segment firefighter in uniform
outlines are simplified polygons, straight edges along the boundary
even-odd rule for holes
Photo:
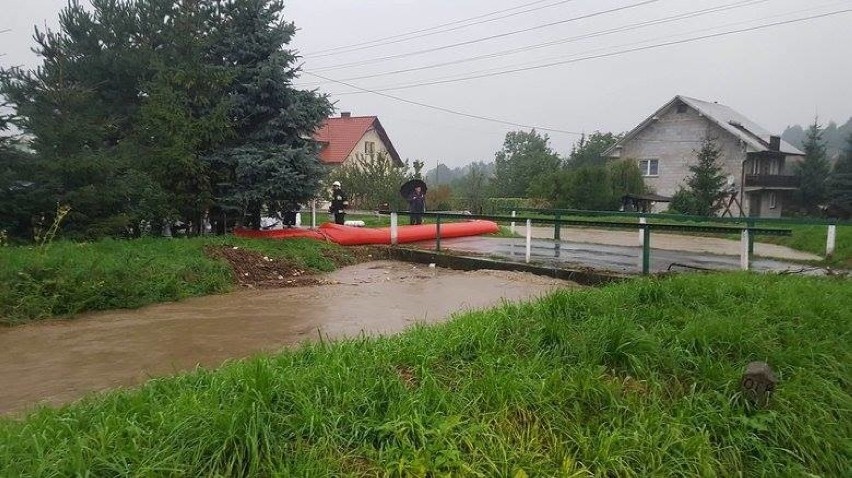
[[[334,181],[332,184],[332,195],[330,211],[334,216],[335,223],[342,225],[345,223],[345,210],[349,204],[347,194],[342,190],[340,181]]]

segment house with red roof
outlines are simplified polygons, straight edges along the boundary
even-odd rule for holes
[[[314,134],[314,138],[321,146],[319,157],[322,163],[333,166],[341,165],[348,161],[383,154],[388,156],[395,165],[402,166],[403,162],[379,120],[376,116],[353,116],[348,112],[342,112],[340,117],[329,117]]]

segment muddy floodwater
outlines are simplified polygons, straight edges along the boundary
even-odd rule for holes
[[[325,277],[331,284],[281,289],[245,290],[225,295],[202,297],[136,309],[85,314],[72,320],[44,322],[0,330],[0,413],[20,412],[38,403],[61,404],[77,399],[89,392],[139,384],[152,377],[167,375],[201,366],[213,367],[228,359],[245,357],[260,352],[277,350],[283,347],[319,337],[339,338],[361,334],[386,334],[398,332],[416,322],[433,322],[445,319],[455,312],[536,297],[558,288],[577,287],[576,284],[520,273],[487,271],[463,272],[388,261],[379,261],[347,267]]]

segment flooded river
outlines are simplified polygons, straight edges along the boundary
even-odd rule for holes
[[[385,334],[398,332],[416,322],[435,322],[446,318],[455,312],[494,305],[504,300],[512,301],[533,298],[560,287],[578,287],[571,283],[520,273],[487,271],[463,272],[388,261],[379,261],[347,267],[325,277],[332,284],[281,289],[245,290],[226,295],[202,297],[136,309],[85,314],[73,320],[46,322],[0,330],[0,413],[19,412],[37,403],[61,404],[77,399],[89,392],[139,384],[152,377],[167,375],[201,366],[214,367],[226,360],[274,350],[318,337],[340,338],[364,333]]]

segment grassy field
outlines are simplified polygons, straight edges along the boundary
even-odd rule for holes
[[[596,290],[561,292],[532,303],[466,314],[445,325],[416,328],[397,337],[308,345],[294,350],[171,378],[153,380],[139,390],[115,392],[56,410],[46,408],[18,420],[0,420],[0,475],[5,476],[635,476],[847,476],[852,466],[852,290],[848,281],[804,277],[720,274],[637,280]],[[764,359],[774,367],[782,382],[766,408],[754,407],[738,393],[738,382],[746,363]]]
[[[55,242],[44,248],[20,247],[0,247],[0,320],[0,324],[15,324],[44,318],[68,316],[82,311],[140,307],[152,303],[176,300],[191,296],[221,293],[233,288],[232,271],[225,262],[208,257],[204,252],[204,246],[231,245],[257,251],[272,257],[284,259],[303,269],[318,271],[333,270],[336,258],[345,260],[348,254],[343,248],[313,240],[274,241],[246,240],[233,237],[170,239],[153,238],[128,241],[106,240],[90,243]]]

